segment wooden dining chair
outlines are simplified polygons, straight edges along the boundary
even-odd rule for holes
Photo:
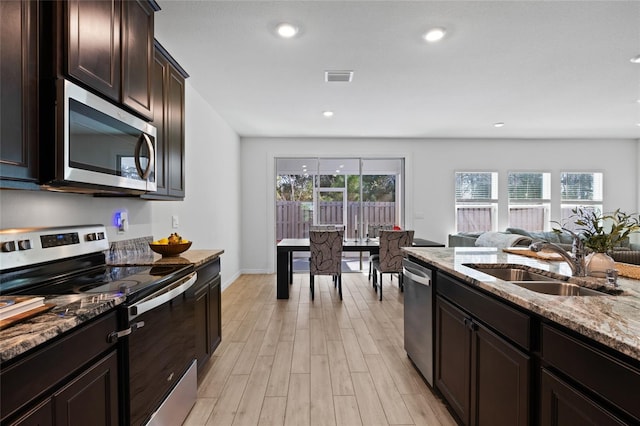
[[[314,298],[314,275],[331,275],[338,289],[340,300],[342,300],[342,284],[341,275],[342,251],[344,231],[340,230],[333,231],[309,231],[310,245],[310,288],[312,301]]]
[[[408,247],[413,244],[414,230],[395,231],[381,230],[379,238],[379,258],[373,260],[372,264],[374,272],[373,279],[373,287],[377,292],[379,286],[379,294],[380,302],[382,299],[382,288],[383,274],[388,273],[392,274],[397,273],[399,277],[399,286],[401,291],[403,291],[402,258],[403,259],[402,247]],[[380,275],[380,280],[378,284],[378,272]]]

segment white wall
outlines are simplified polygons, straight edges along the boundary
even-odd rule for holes
[[[153,235],[166,236],[176,231],[186,238],[193,241],[192,249],[220,248],[226,250],[221,259],[221,271],[223,288],[229,285],[240,273],[240,237],[241,232],[240,211],[240,143],[237,135],[189,84],[186,84],[186,120],[186,195],[184,201],[154,202],[151,220]],[[172,215],[177,215],[180,223],[178,230],[172,228]]]
[[[36,191],[0,190],[0,229],[17,227],[60,226],[97,223],[106,225],[109,242],[152,235],[156,239],[176,231],[193,242],[192,249],[207,249],[220,248],[226,250],[222,257],[222,286],[227,287],[240,273],[240,246],[239,237],[241,233],[240,212],[240,143],[237,135],[200,96],[186,80],[186,196],[184,201],[148,201],[137,198],[98,198],[88,195]],[[113,215],[120,210],[127,210],[131,227],[128,232],[119,235],[113,224]],[[177,230],[171,228],[171,215],[178,215],[180,224]]]
[[[416,236],[446,243],[448,234],[454,231],[454,171],[490,170],[499,172],[502,180],[509,170],[551,171],[552,182],[557,182],[561,171],[604,171],[605,212],[620,207],[623,211],[634,212],[639,209],[639,185],[637,174],[640,147],[636,140],[492,140],[470,139],[331,139],[295,138],[241,138],[242,184],[242,258],[241,271],[246,272],[273,272],[275,268],[274,192],[275,188],[274,158],[291,156],[406,157],[405,171],[406,175],[406,226],[416,230]],[[500,218],[499,229],[507,227],[505,218]],[[558,220],[559,212],[552,212],[551,220]]]

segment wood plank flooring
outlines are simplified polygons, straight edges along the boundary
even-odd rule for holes
[[[308,274],[295,274],[288,300],[276,300],[275,275],[243,275],[222,293],[222,342],[209,362],[198,388],[198,399],[184,425],[246,426],[255,425],[329,425],[333,426],[384,425],[455,425],[445,406],[431,391],[409,361],[403,348],[403,295],[398,290],[396,278],[391,283],[385,275],[383,302],[379,301],[365,273],[345,273],[343,277],[343,302],[339,298],[330,277],[316,276],[316,301],[310,301]]]

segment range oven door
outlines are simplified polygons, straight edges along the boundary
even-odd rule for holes
[[[133,329],[128,337],[126,346],[128,370],[128,383],[129,417],[131,426],[145,424],[161,404],[195,359],[195,306],[193,300],[189,299],[186,292],[196,281],[197,273],[192,274],[129,307],[129,326]]]
[[[44,178],[50,186],[62,188],[75,186],[88,188],[121,190],[121,192],[142,193],[156,190],[156,128],[145,121],[67,80],[60,80],[58,84],[58,104],[56,108],[59,150],[54,173],[45,173]]]

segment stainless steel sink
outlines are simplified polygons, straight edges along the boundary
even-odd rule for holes
[[[602,296],[607,294],[601,292],[569,283],[560,281],[510,281],[514,284],[518,286],[535,292],[552,295],[567,296]]]
[[[492,276],[501,280],[506,281],[518,286],[535,292],[552,295],[565,296],[602,296],[607,294],[599,291],[566,282],[569,277],[552,277],[544,275],[531,270],[524,266],[512,265],[476,264],[467,264],[466,266]]]
[[[511,267],[506,268],[494,267],[489,267],[471,266],[472,268],[497,278],[506,281],[558,281],[558,279],[533,272],[528,270]]]

